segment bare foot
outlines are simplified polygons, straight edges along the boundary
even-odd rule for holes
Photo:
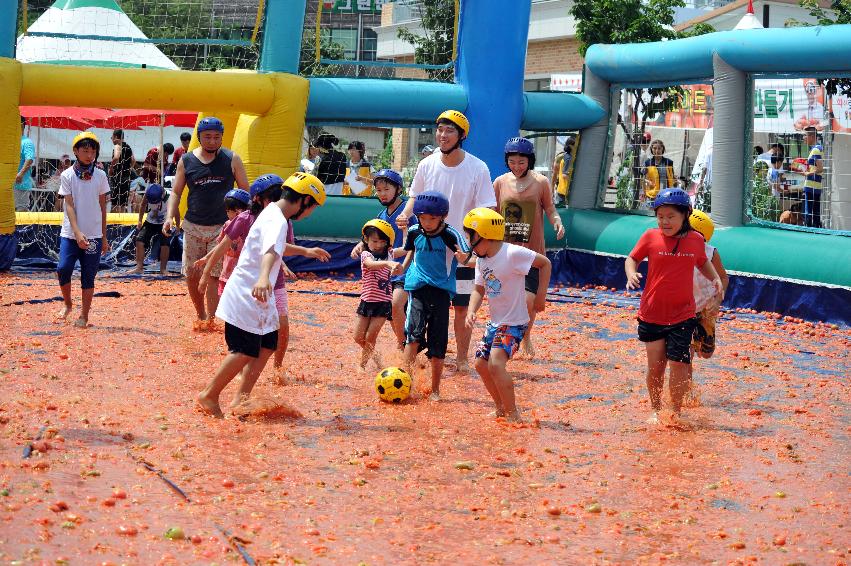
[[[456,360],[456,369],[457,373],[462,374],[469,374],[470,368],[468,361],[466,359]]]
[[[689,389],[686,393],[683,400],[683,406],[692,408],[701,406],[701,401],[700,392],[695,383],[692,383]]]
[[[170,273],[166,270],[161,270],[160,273],[161,276],[168,276],[169,274]]]
[[[440,401],[440,396],[439,392],[432,392],[429,396],[429,400],[434,401]]]
[[[498,409],[493,411],[488,414],[489,417],[501,418],[506,416],[505,411],[501,409]]]
[[[208,330],[208,321],[205,319],[199,319],[194,320],[192,331],[195,332],[204,332]]]
[[[73,304],[66,304],[57,314],[57,319],[60,320],[65,321],[71,313],[73,309]]]
[[[250,396],[237,394],[232,401],[228,406],[228,411],[233,411],[248,400]]]
[[[138,274],[140,275],[144,273],[144,269],[141,267],[137,267],[135,268],[127,271],[127,274]]]
[[[221,327],[216,321],[214,317],[212,317],[207,320],[207,331],[212,332],[218,332],[223,331]]]
[[[682,418],[681,413],[673,412],[664,420],[665,427],[671,428],[682,431],[689,431],[693,430],[693,426],[689,422]]]
[[[645,421],[647,424],[654,425],[658,425],[659,423],[659,419],[658,414],[657,412],[653,412],[651,416]]]
[[[216,418],[223,418],[224,416],[217,400],[210,399],[202,393],[197,397],[196,401],[201,411]]]
[[[512,411],[505,414],[506,420],[509,422],[513,422],[518,423],[523,421],[518,410],[516,409]]]
[[[81,316],[74,322],[74,326],[78,328],[87,328],[88,324],[87,319],[86,319]]]

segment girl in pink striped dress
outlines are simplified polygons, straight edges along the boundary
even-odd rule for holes
[[[379,369],[383,366],[380,358],[374,350],[378,334],[386,321],[391,320],[392,304],[392,286],[389,277],[402,266],[393,260],[393,251],[390,246],[395,236],[392,226],[386,221],[379,219],[372,219],[362,227],[362,238],[366,248],[361,254],[362,286],[361,298],[357,311],[358,319],[354,334],[355,342],[362,347],[360,366],[364,370],[371,356]]]

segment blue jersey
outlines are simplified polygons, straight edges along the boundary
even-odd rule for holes
[[[439,233],[432,235],[426,235],[418,224],[410,228],[405,246],[406,251],[414,250],[414,256],[405,278],[405,290],[412,291],[428,285],[447,291],[452,298],[456,293],[456,277],[457,261],[454,255],[455,250],[469,252],[469,247],[464,237],[453,227],[445,224],[443,229]]]
[[[395,236],[392,246],[394,248],[400,248],[404,245],[403,236],[403,231],[397,226],[396,221],[397,217],[402,213],[405,207],[406,199],[400,198],[401,202],[392,213],[388,213],[387,207],[379,213],[376,218],[387,221],[393,228]],[[391,281],[405,281],[405,274],[391,276]],[[411,215],[408,221],[409,228],[417,224],[417,220],[415,216]],[[399,264],[404,261],[404,255],[396,260]]]

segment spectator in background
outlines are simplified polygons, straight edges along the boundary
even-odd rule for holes
[[[824,168],[822,147],[818,142],[816,126],[807,126],[805,130],[805,138],[810,150],[807,160],[806,169],[806,178],[804,186],[804,201],[803,216],[805,226],[821,228],[821,210],[822,176]]]
[[[130,183],[136,163],[132,149],[124,140],[124,132],[120,129],[115,129],[112,135],[113,150],[109,170],[110,193],[111,211],[116,212],[124,212],[129,210]]]
[[[676,178],[674,172],[674,165],[672,160],[664,156],[666,149],[664,144],[659,138],[650,142],[650,151],[652,156],[644,162],[643,174],[644,178],[644,191],[639,200],[651,203],[662,188],[674,188],[676,184]]]
[[[753,149],[753,159],[756,160],[760,159],[760,158],[765,152],[762,146],[756,145]]]
[[[564,151],[557,154],[553,164],[551,182],[551,186],[554,190],[554,201],[557,206],[565,206],[567,201],[570,180],[568,176],[573,158],[573,154],[575,149],[575,136],[568,136],[565,141],[564,147]]]
[[[15,211],[29,211],[31,206],[30,199],[33,186],[32,169],[35,158],[35,145],[24,133],[26,125],[26,118],[21,117],[20,121],[21,127],[21,141],[19,169],[15,176],[14,193]]]
[[[180,140],[181,144],[180,147],[176,148],[173,154],[171,163],[167,168],[165,176],[173,176],[176,171],[177,165],[182,157],[188,150],[191,141],[192,135],[190,132],[183,132],[180,136]]]
[[[427,157],[432,154],[435,150],[434,146],[427,144],[422,148],[421,153],[421,158],[423,158]]]
[[[644,132],[641,136],[638,149],[639,151],[639,163],[644,164],[648,159],[652,157],[651,153],[649,151],[649,145],[652,139],[652,136],[650,132]]]
[[[314,171],[314,173],[325,186],[326,195],[342,195],[343,183],[346,172],[347,160],[344,154],[333,147],[339,144],[339,139],[332,134],[323,131],[312,144],[320,151],[320,159]]]
[[[787,190],[784,186],[785,179],[783,173],[784,155],[785,151],[783,145],[779,143],[772,143],[769,149],[768,154],[769,167],[766,174],[766,178],[773,195],[780,199]]]
[[[307,150],[306,157],[301,160],[299,168],[299,171],[312,174],[320,159],[320,150],[311,143],[309,143]]]
[[[360,141],[351,141],[348,147],[348,151],[350,159],[346,171],[346,180],[344,181],[343,192],[344,195],[364,196],[372,196],[373,192],[372,175],[374,171],[370,162],[365,159],[365,144]],[[365,184],[363,188],[358,186],[353,189],[350,183],[351,180]]]
[[[142,165],[141,177],[148,183],[160,183],[160,174],[161,172],[159,159],[160,151],[159,147],[153,147],[147,153]],[[174,147],[171,143],[166,143],[162,146],[163,150],[163,156],[162,161],[163,165],[167,164],[171,155],[175,152]]]

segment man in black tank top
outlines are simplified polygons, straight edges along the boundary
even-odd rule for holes
[[[240,157],[232,151],[222,147],[223,123],[215,117],[206,117],[198,123],[197,130],[200,146],[182,157],[178,164],[172,188],[173,197],[169,199],[169,208],[162,232],[169,237],[173,227],[184,230],[182,271],[185,276],[190,297],[196,310],[197,320],[194,328],[200,330],[212,327],[218,302],[218,278],[221,272],[221,261],[213,267],[203,295],[199,287],[202,270],[194,268],[194,264],[215,247],[223,225],[227,220],[224,204],[224,196],[235,185],[248,192],[249,185],[245,168]],[[179,205],[184,187],[189,187],[186,216],[181,224],[179,214]]]

